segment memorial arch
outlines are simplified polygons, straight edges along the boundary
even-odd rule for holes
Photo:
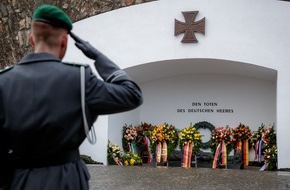
[[[250,126],[253,131],[263,123],[267,125],[275,123],[277,133],[278,155],[278,168],[289,168],[289,139],[286,134],[290,132],[288,125],[290,121],[286,110],[290,107],[288,82],[290,78],[288,73],[290,56],[286,51],[290,44],[290,28],[285,21],[290,18],[290,4],[278,1],[268,1],[262,2],[255,0],[238,0],[234,2],[227,0],[212,2],[206,0],[162,1],[153,2],[121,9],[96,16],[74,23],[74,32],[87,40],[123,68],[141,87],[144,94],[144,104],[137,109],[129,112],[100,117],[95,124],[98,138],[97,145],[92,146],[85,142],[82,146],[81,151],[92,156],[96,160],[106,163],[106,147],[108,138],[121,145],[121,129],[124,124],[138,124],[145,121],[156,125],[165,122],[174,124],[178,128],[183,128],[188,126],[190,122],[208,121],[216,126],[236,126],[241,122]],[[183,35],[174,36],[174,20],[184,21],[182,11],[200,11],[195,19],[199,20],[205,17],[205,34],[195,33],[198,43],[181,43]],[[80,53],[71,42],[65,60],[77,62],[91,62]]]

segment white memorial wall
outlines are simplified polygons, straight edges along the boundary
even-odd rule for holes
[[[102,14],[74,23],[74,32],[87,40],[123,68],[141,87],[144,94],[144,102],[142,106],[135,110],[125,113],[106,116],[101,116],[95,124],[98,140],[96,145],[90,145],[85,141],[81,148],[81,153],[90,155],[95,160],[106,164],[107,139],[121,145],[121,139],[122,125],[127,124],[137,125],[143,122],[158,124],[165,122],[172,124],[181,129],[188,126],[190,122],[194,123],[202,121],[211,122],[215,127],[228,125],[235,128],[240,122],[250,126],[251,130],[256,130],[263,122],[266,126],[275,123],[277,133],[278,155],[278,168],[290,168],[289,158],[290,154],[289,148],[290,138],[288,139],[290,118],[287,113],[290,106],[289,69],[290,25],[287,23],[290,17],[290,3],[273,0],[238,0],[234,1],[226,0],[211,1],[207,0],[159,0],[159,1],[137,5]],[[180,42],[184,34],[174,36],[174,18],[184,22],[182,11],[200,11],[195,20],[206,18],[205,29],[205,35],[196,34],[198,43],[184,44]],[[92,63],[74,45],[71,39],[65,61]]]

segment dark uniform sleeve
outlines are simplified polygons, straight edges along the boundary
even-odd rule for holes
[[[141,91],[138,85],[122,70],[114,63],[101,53],[99,53],[98,57],[95,61],[95,65],[96,69],[103,80],[99,80],[92,74],[88,72],[88,69],[86,69],[86,102],[91,112],[98,115],[116,113],[131,110],[137,107],[142,104],[143,100]]]
[[[4,137],[6,136],[3,131],[2,127],[2,123],[1,125],[0,134],[0,159],[1,157],[0,166],[0,190],[8,190],[10,186],[10,184],[12,180],[13,169],[12,168],[10,162],[8,158],[8,149],[7,142],[8,140]]]
[[[3,138],[4,139],[2,135],[0,135],[1,140],[0,141],[0,155],[1,159],[0,166],[0,190],[4,190],[6,189],[8,190],[11,182],[12,177],[11,175],[12,170],[9,166],[11,165],[7,162],[9,161],[7,157],[8,153],[8,151],[5,146],[5,142],[3,142]]]
[[[2,94],[0,90],[0,190],[8,190],[12,179],[12,173],[13,171],[9,162],[8,155],[7,136],[4,131],[3,127],[4,117],[3,109],[3,105],[1,101],[2,99]],[[3,73],[3,69],[0,73],[0,75],[2,71]]]

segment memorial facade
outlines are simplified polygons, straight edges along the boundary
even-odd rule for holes
[[[288,112],[290,106],[289,69],[290,25],[287,23],[290,17],[290,3],[281,1],[269,0],[264,1],[252,0],[237,0],[233,2],[229,0],[210,1],[206,0],[161,0],[116,10],[85,19],[75,23],[73,31],[91,43],[118,64],[141,86],[144,96],[144,102],[142,106],[130,112],[100,117],[95,125],[98,140],[96,145],[89,145],[86,141],[81,148],[81,152],[90,155],[95,160],[106,163],[107,140],[121,145],[122,133],[122,127],[126,124],[138,125],[142,122],[147,122],[155,125],[166,122],[176,126],[180,129],[188,127],[190,123],[197,123],[205,120],[217,127],[224,126],[236,127],[241,123],[248,125],[252,130],[256,130],[262,123],[266,126],[274,124],[277,132],[278,158],[278,168],[290,168],[289,158],[290,154],[289,148],[290,118]],[[92,63],[80,53],[71,40],[65,60],[75,62]]]

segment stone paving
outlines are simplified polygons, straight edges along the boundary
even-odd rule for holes
[[[205,190],[278,190],[290,190],[290,172],[273,172],[268,171],[260,172],[258,168],[247,168],[242,170],[224,169],[198,168],[192,168],[186,169],[179,167],[167,167],[167,168],[148,166],[145,165],[141,166],[114,166],[92,165],[88,165],[91,176],[90,184],[91,190],[152,190],[150,189],[159,190],[188,190],[192,189]]]

